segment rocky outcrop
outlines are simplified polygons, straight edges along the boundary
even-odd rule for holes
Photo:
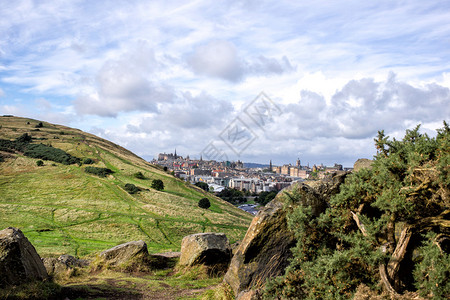
[[[0,231],[0,286],[12,285],[16,285],[27,282],[37,280],[41,281],[47,279],[48,275],[44,266],[39,256],[34,247],[23,234],[19,229],[10,227]]]
[[[62,255],[57,258],[42,258],[42,261],[47,271],[50,276],[55,276],[75,267],[85,267],[89,266],[90,262],[89,260],[79,259],[74,257],[70,255]]]
[[[165,268],[172,262],[172,258],[166,256],[156,255],[150,255],[148,252],[147,246],[145,242],[141,240],[137,241],[133,241],[122,244],[101,252],[99,256],[100,260],[97,266],[99,268],[103,267],[120,269],[124,271],[143,271],[141,272],[149,271],[154,268]]]
[[[181,255],[179,264],[182,266],[191,266],[200,264],[208,266],[225,264],[227,266],[231,259],[231,255],[232,251],[228,240],[225,234],[221,233],[199,233],[184,237],[181,246]]]
[[[355,172],[356,172],[364,168],[366,168],[371,169],[373,161],[369,159],[359,159],[354,163],[353,170]]]
[[[265,208],[259,212],[253,220],[244,238],[232,259],[228,270],[224,279],[232,288],[236,295],[245,290],[255,287],[255,288],[262,287],[267,278],[280,275],[288,265],[288,261],[291,256],[290,248],[295,244],[294,236],[288,229],[286,219],[286,212],[283,208],[283,204],[278,197],[276,199],[267,204]]]
[[[293,206],[302,205],[312,207],[313,214],[317,216],[325,211],[328,202],[331,196],[339,192],[339,185],[343,183],[347,173],[341,172],[332,175],[326,179],[309,184],[298,183],[280,192],[275,199],[266,205],[256,216],[253,220],[244,238],[232,259],[230,266],[223,280],[230,285],[236,295],[243,298],[256,299],[257,292],[246,292],[251,290],[255,291],[263,287],[267,279],[284,274],[285,269],[289,264],[289,259],[293,256],[290,250],[296,243],[294,236],[288,229],[287,220],[287,213]]]
[[[118,245],[114,247],[104,251],[100,253],[100,257],[105,261],[107,261],[109,265],[113,266],[122,264],[130,261],[130,260],[143,257],[148,256],[148,251],[147,246],[145,242],[141,240],[137,241],[133,241]]]

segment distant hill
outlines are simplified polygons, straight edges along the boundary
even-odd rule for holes
[[[267,168],[270,166],[267,164],[251,163],[244,163],[244,167],[247,168]]]
[[[143,239],[147,244],[150,252],[179,251],[181,239],[186,235],[201,232],[224,232],[232,242],[242,239],[251,221],[251,216],[220,199],[174,177],[125,149],[111,142],[76,129],[31,119],[3,115],[0,119],[0,138],[3,142],[0,152],[0,230],[10,226],[19,227],[43,256],[66,254],[84,256],[124,242]],[[13,150],[9,149],[13,143],[25,134],[31,138],[32,147],[26,146]],[[60,155],[64,152],[70,156],[61,162],[42,159],[43,155]],[[88,166],[93,170],[109,169],[112,173],[102,177],[85,171]],[[198,200],[206,196],[210,199],[211,207],[207,210],[198,207]],[[162,192],[151,188],[153,179],[162,179],[165,188]],[[125,184],[132,184],[142,191],[132,194],[126,191]],[[38,167],[38,160],[43,160],[43,165]],[[144,176],[135,176],[139,172]]]

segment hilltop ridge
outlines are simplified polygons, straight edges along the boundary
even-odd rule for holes
[[[54,256],[62,254],[84,256],[130,240],[145,240],[150,251],[178,251],[183,236],[194,233],[213,231],[225,233],[233,243],[242,238],[246,231],[251,220],[251,216],[218,198],[176,178],[159,168],[152,165],[128,150],[111,142],[80,130],[64,126],[31,119],[4,115],[0,120],[0,140],[15,140],[25,133],[31,136],[33,144],[40,144],[64,151],[82,162],[87,159],[94,163],[87,166],[109,169],[114,173],[101,177],[85,172],[86,164],[64,164],[51,161],[44,161],[42,166],[37,165],[38,159],[26,156],[20,151],[7,152],[0,151],[3,160],[0,164],[0,228],[12,226],[19,227],[35,246],[40,254]],[[160,191],[150,188],[154,178],[164,181],[164,190]],[[211,207],[206,210],[198,207],[198,201],[205,196],[211,201]],[[132,184],[138,187],[141,191],[132,195],[125,190],[125,184]],[[139,171],[144,177],[135,176]]]

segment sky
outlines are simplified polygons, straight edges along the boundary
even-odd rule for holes
[[[172,153],[176,148],[177,154],[194,158],[266,163],[270,160],[276,165],[295,162],[298,157],[303,165],[339,163],[349,167],[359,158],[372,158],[376,153],[373,140],[381,129],[391,137],[402,138],[406,130],[421,124],[421,131],[432,136],[450,117],[450,2],[446,0],[364,1],[357,0],[277,1],[252,0],[244,1],[153,1],[71,0],[3,1],[0,7],[0,114],[27,117],[77,128],[110,140],[149,160],[161,152]]]

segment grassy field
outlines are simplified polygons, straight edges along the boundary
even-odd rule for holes
[[[179,251],[182,238],[187,235],[200,232],[224,232],[232,243],[243,238],[252,216],[219,199],[175,178],[125,149],[110,142],[79,130],[43,122],[43,128],[34,128],[40,121],[16,117],[0,117],[0,139],[14,139],[25,133],[31,134],[34,143],[40,143],[61,149],[81,159],[90,158],[96,162],[92,166],[109,168],[115,173],[103,178],[84,172],[85,165],[65,165],[45,160],[43,166],[38,167],[35,159],[24,156],[20,153],[15,154],[0,152],[5,161],[0,163],[0,229],[12,226],[20,228],[36,248],[40,256],[55,256],[63,254],[71,254],[79,257],[88,256],[121,243],[142,239],[148,244],[149,252]],[[125,183],[131,183],[145,190],[131,195],[124,190]],[[161,179],[166,187],[162,192],[151,189],[152,179]],[[205,210],[198,207],[198,200],[206,196],[211,200],[211,209]],[[138,179],[132,175],[139,171],[147,178]]]

